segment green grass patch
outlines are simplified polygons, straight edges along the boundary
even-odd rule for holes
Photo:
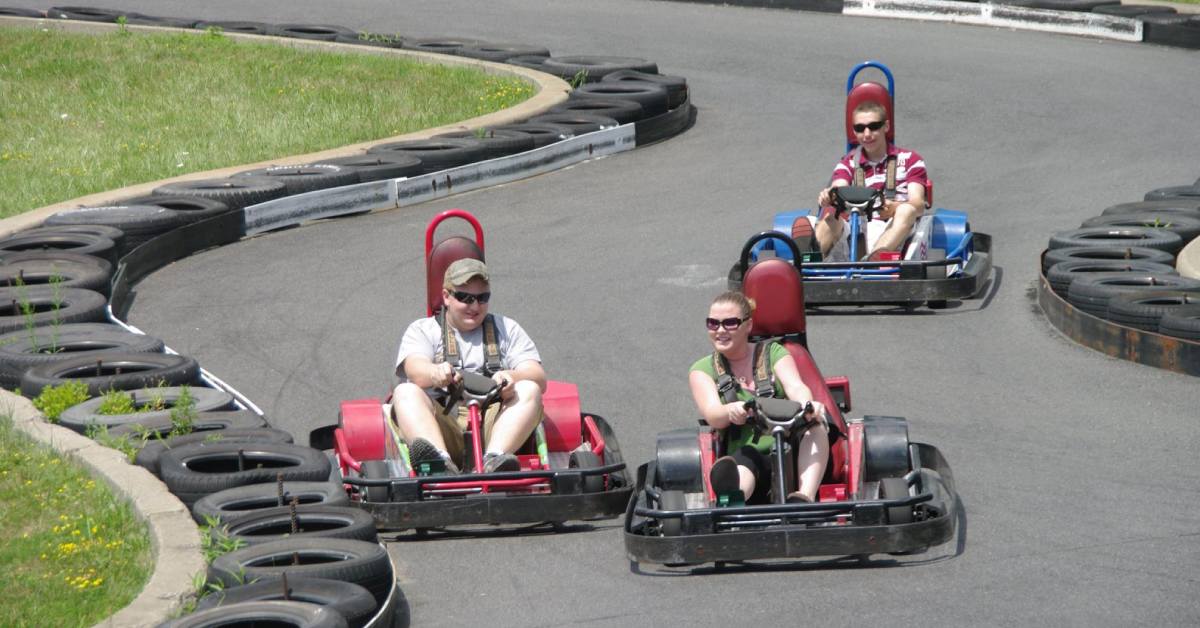
[[[515,105],[533,95],[533,87],[522,80],[488,75],[473,69],[420,64],[399,57],[306,51],[268,44],[236,42],[218,33],[148,35],[128,32],[94,35],[20,29],[0,29],[0,176],[0,218],[71,198],[186,173],[273,159],[393,136],[459,121]]]
[[[83,468],[62,458],[16,431],[10,417],[0,417],[0,527],[7,539],[0,547],[0,572],[5,573],[4,586],[0,588],[0,626],[90,626],[130,604],[148,580],[153,567],[151,544],[146,526],[136,517],[130,505],[116,497],[103,482],[93,480]]]

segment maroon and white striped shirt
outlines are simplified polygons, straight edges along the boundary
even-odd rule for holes
[[[928,180],[924,160],[916,151],[888,144],[887,156],[896,156],[896,201],[907,201],[907,183],[918,183],[924,187],[928,196]],[[865,153],[860,146],[844,156],[834,168],[831,181],[841,179],[853,184],[856,166],[860,164],[864,172],[865,185],[877,189],[883,189],[886,184],[886,159],[875,162],[867,161]]]

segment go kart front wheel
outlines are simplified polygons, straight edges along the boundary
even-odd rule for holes
[[[386,461],[382,460],[370,460],[362,462],[361,471],[364,479],[385,479],[391,476]],[[389,487],[381,485],[379,486],[369,486],[365,487],[365,496],[368,502],[380,503],[389,501]]]
[[[686,497],[683,491],[675,490],[665,490],[660,492],[659,507],[660,510],[669,511],[674,511],[685,510],[687,506]],[[659,521],[659,525],[662,536],[678,536],[682,534],[682,518],[667,518]]]

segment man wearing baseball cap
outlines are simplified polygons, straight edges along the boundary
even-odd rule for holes
[[[466,258],[451,263],[444,276],[442,314],[417,320],[408,326],[399,348],[395,371],[401,382],[393,391],[393,415],[408,445],[412,464],[439,459],[445,461],[447,470],[456,473],[463,462],[466,404],[448,410],[433,400],[460,377],[455,369],[482,373],[502,385],[501,403],[490,406],[484,418],[484,473],[520,470],[515,451],[525,442],[542,418],[542,393],[547,382],[536,346],[518,323],[505,316],[489,314],[490,280],[487,268],[481,260]],[[488,348],[487,336],[494,336],[493,348]]]

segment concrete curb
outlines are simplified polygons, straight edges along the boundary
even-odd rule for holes
[[[184,604],[195,592],[193,577],[206,571],[207,567],[201,549],[200,533],[187,508],[150,472],[127,461],[123,454],[65,428],[48,423],[27,398],[0,390],[0,405],[9,412],[17,429],[58,452],[83,464],[95,476],[104,480],[118,496],[131,504],[138,516],[148,527],[154,553],[155,567],[148,582],[133,602],[97,625],[116,628],[157,626],[172,614],[182,609]]]
[[[343,52],[362,54],[403,56],[424,63],[475,68],[490,74],[516,76],[532,83],[537,90],[533,97],[515,107],[451,124],[391,137],[378,139],[311,153],[193,173],[97,193],[60,202],[0,220],[0,237],[42,224],[46,218],[57,212],[78,207],[104,205],[122,199],[151,193],[154,188],[169,182],[226,177],[245,170],[276,165],[290,165],[364,153],[368,147],[385,142],[424,139],[443,133],[512,123],[525,120],[546,111],[567,99],[570,85],[556,76],[526,68],[461,57],[407,50],[376,48],[346,44],[233,33],[225,33],[232,40],[277,44],[299,49]],[[0,17],[0,27],[7,26],[48,29],[95,34],[114,32],[122,28],[116,24],[98,23],[51,19]],[[139,32],[168,32],[204,36],[204,31],[138,26],[130,26],[126,29]]]

